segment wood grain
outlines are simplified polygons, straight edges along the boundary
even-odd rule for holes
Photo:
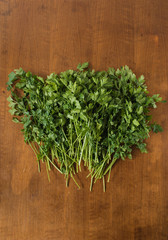
[[[167,104],[162,104],[153,112],[156,120],[164,127],[164,132],[154,135],[147,141],[149,154],[140,154],[139,151],[134,151],[133,160],[120,161],[114,166],[111,176],[111,181],[107,185],[106,193],[102,193],[102,182],[98,182],[94,185],[93,192],[89,192],[89,179],[86,179],[87,171],[83,169],[79,176],[79,180],[83,186],[81,190],[77,190],[75,185],[71,180],[69,188],[65,188],[65,181],[61,175],[53,170],[51,174],[51,183],[48,182],[44,165],[39,175],[35,158],[31,150],[24,142],[20,131],[21,127],[13,123],[10,116],[6,99],[9,94],[6,90],[7,75],[14,69],[21,67],[28,71],[45,76],[53,71],[58,72],[71,68],[75,68],[79,62],[89,61],[92,67],[98,70],[108,69],[109,66],[119,67],[124,64],[128,64],[137,75],[144,74],[147,80],[147,84],[151,93],[160,93],[164,99],[168,99],[168,0],[162,0],[70,0],[0,0],[0,240],[9,240],[112,240],[168,240],[168,234],[168,150],[167,117],[168,111]]]

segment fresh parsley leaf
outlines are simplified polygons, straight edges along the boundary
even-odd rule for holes
[[[8,75],[9,79],[7,83],[8,87],[7,86],[7,90],[11,90],[14,79],[15,81],[17,77],[16,78],[17,75],[13,72],[12,72]]]
[[[139,122],[135,119],[134,118],[133,123],[135,126],[139,126]]]
[[[88,67],[89,63],[87,62],[83,63],[82,65],[80,64],[78,64],[77,69],[81,71],[82,71]]]
[[[159,124],[153,123],[155,124],[151,124],[152,129],[154,133],[162,132],[163,130],[163,129]]]

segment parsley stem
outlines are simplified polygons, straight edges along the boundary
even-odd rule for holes
[[[103,190],[105,193],[106,189],[104,176],[103,177]]]
[[[110,171],[111,171],[111,169],[114,164],[117,160],[118,159],[113,158],[113,159],[110,164],[107,168],[104,173],[105,176],[107,172]]]
[[[78,183],[76,181],[72,173],[71,172],[71,176],[73,180],[80,190],[80,187]]]
[[[39,148],[42,150],[46,157],[55,168],[62,174],[61,170],[54,164],[43,150],[38,143]]]
[[[85,135],[82,147],[80,154],[79,165],[81,164],[81,161],[84,148],[86,139],[86,135]]]
[[[90,191],[92,191],[93,183],[93,177],[91,177],[90,187]]]

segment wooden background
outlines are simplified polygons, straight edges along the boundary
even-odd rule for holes
[[[152,134],[148,142],[148,154],[142,154],[138,151],[134,151],[133,160],[120,161],[114,166],[111,176],[111,181],[107,185],[106,193],[102,193],[102,182],[98,182],[93,188],[93,192],[89,192],[89,186],[90,180],[85,178],[88,172],[83,170],[79,175],[79,181],[83,187],[79,192],[72,180],[70,183],[70,187],[66,189],[64,177],[55,171],[51,173],[51,183],[48,182],[44,165],[41,174],[38,173],[36,161],[32,151],[24,142],[20,131],[21,127],[11,121],[6,99],[9,94],[6,89],[7,76],[12,70],[21,66],[24,70],[45,76],[53,71],[58,72],[72,68],[76,68],[79,62],[89,61],[92,67],[99,71],[112,66],[119,67],[127,63],[137,75],[144,74],[151,94],[160,93],[164,99],[168,99],[168,0],[162,0],[33,0],[0,0],[0,240],[121,240],[168,240],[168,136],[167,132],[168,128],[167,120],[168,104],[159,104],[158,109],[153,111],[155,118],[164,128],[164,133]]]

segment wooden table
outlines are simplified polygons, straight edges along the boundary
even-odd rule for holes
[[[48,182],[44,165],[41,174],[38,173],[36,160],[31,149],[25,143],[20,131],[21,127],[11,121],[12,118],[8,112],[8,104],[6,99],[9,94],[6,89],[7,76],[12,70],[21,66],[24,70],[45,76],[53,71],[58,72],[69,69],[75,69],[79,62],[90,61],[90,66],[99,71],[113,66],[118,67],[127,63],[137,75],[144,74],[151,94],[160,93],[164,99],[168,98],[168,0],[54,0],[0,0],[0,6],[0,155],[0,240],[135,240],[168,240],[168,143],[167,104],[159,104],[158,109],[153,111],[154,117],[164,128],[164,132],[156,134],[151,133],[151,138],[147,140],[149,154],[142,154],[138,151],[134,151],[132,160],[120,161],[114,166],[111,176],[111,181],[107,185],[106,194],[102,190],[102,181],[98,182],[94,185],[93,192],[89,191],[90,179],[86,179],[87,171],[83,169],[78,180],[82,186],[82,190],[77,190],[74,182],[70,180],[70,186],[66,189],[64,177],[54,170],[50,175],[52,182]]]

